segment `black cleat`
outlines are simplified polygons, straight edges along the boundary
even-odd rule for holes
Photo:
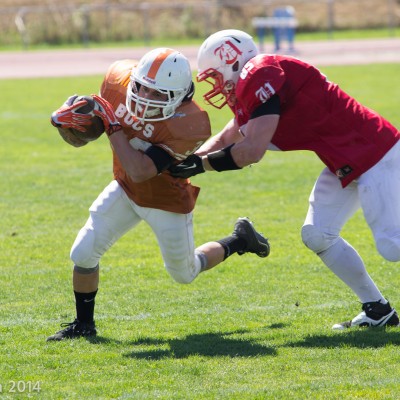
[[[389,303],[383,304],[380,301],[376,302],[363,303],[362,307],[362,312],[355,317],[351,321],[347,321],[333,325],[332,329],[337,330],[343,330],[348,328],[357,327],[372,327],[395,326],[399,326],[399,318],[397,313],[395,309],[391,307]]]
[[[267,239],[261,234],[256,231],[251,221],[246,217],[237,218],[232,235],[239,237],[245,240],[247,244],[246,249],[238,252],[239,256],[245,253],[253,253],[263,258],[268,256],[270,252],[270,247]]]
[[[65,323],[61,324],[61,327],[66,327],[53,335],[48,337],[46,341],[60,341],[66,339],[72,339],[81,337],[96,336],[97,332],[95,326],[95,322],[80,322],[77,318],[73,322],[69,323]]]

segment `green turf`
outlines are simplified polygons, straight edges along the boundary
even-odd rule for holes
[[[45,338],[74,317],[69,251],[77,232],[86,220],[90,204],[111,178],[111,153],[105,136],[83,148],[75,149],[64,143],[49,123],[49,114],[71,93],[85,94],[97,92],[102,77],[0,81],[1,194],[0,199],[0,398],[87,399],[395,399],[400,397],[399,356],[400,335],[396,329],[332,333],[330,325],[353,316],[361,310],[357,299],[301,242],[299,233],[307,208],[308,194],[323,165],[315,155],[304,152],[290,153],[270,153],[258,164],[240,171],[199,175],[192,180],[202,188],[195,214],[195,244],[229,235],[237,216],[249,216],[270,239],[272,250],[269,258],[261,259],[251,255],[233,256],[223,265],[201,275],[190,285],[175,284],[165,271],[155,239],[147,226],[143,224],[120,240],[103,258],[96,314],[99,335],[97,339],[46,343]],[[399,65],[388,65],[324,68],[323,72],[347,91],[400,126],[400,91],[396,82]],[[356,213],[342,233],[361,253],[372,276],[395,306],[400,307],[400,298],[397,287],[400,277],[399,267],[379,257],[361,213]],[[229,111],[210,111],[215,134],[230,116]],[[200,84],[197,94],[199,100],[202,88]]]

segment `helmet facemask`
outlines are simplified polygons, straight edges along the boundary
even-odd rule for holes
[[[134,80],[133,81],[132,77],[127,89],[126,104],[128,111],[138,119],[144,121],[161,121],[170,118],[175,112],[175,110],[181,103],[186,94],[184,91],[174,91],[159,89],[155,89],[167,99],[165,100],[161,100],[151,99],[140,96],[139,92],[142,85]],[[143,85],[152,89],[150,86]]]
[[[212,89],[204,94],[203,98],[206,103],[218,109],[223,108],[226,104],[233,105],[236,99],[235,94],[235,83],[231,80],[225,81],[223,74],[212,68],[211,68],[197,75],[197,82],[202,82],[203,81],[209,83],[212,87]]]

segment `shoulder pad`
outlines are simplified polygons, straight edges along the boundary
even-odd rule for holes
[[[105,80],[111,84],[122,84],[126,87],[128,85],[131,73],[132,68],[136,65],[137,61],[127,59],[125,60],[120,60],[113,63],[109,68],[106,74]]]

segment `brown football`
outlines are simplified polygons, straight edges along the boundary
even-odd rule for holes
[[[100,107],[98,105],[91,96],[79,96],[74,100],[74,104],[75,103],[82,100],[86,100],[87,104],[74,111],[83,114],[92,114],[91,125],[85,126],[86,132],[81,132],[72,128],[71,130],[75,136],[83,140],[88,142],[93,141],[99,138],[103,134],[105,130],[104,125],[100,117],[97,116],[92,112]]]

